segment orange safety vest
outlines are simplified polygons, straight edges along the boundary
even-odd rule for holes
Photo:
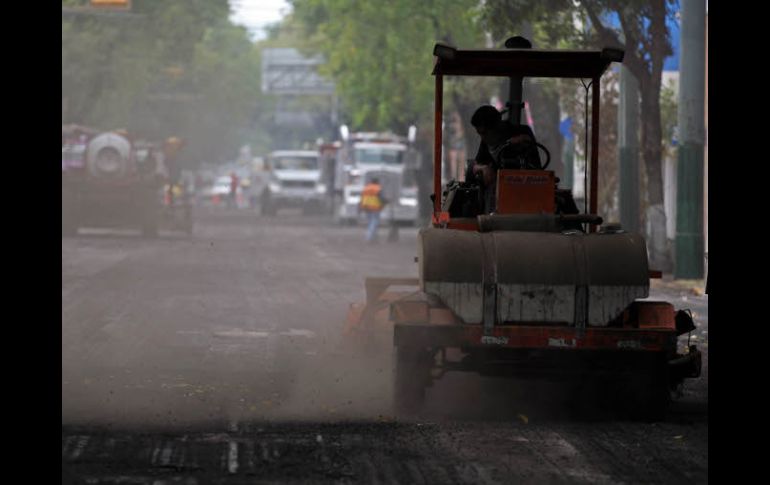
[[[379,185],[370,183],[364,187],[361,196],[360,206],[363,210],[377,212],[381,211],[384,206],[380,197],[381,188]]]

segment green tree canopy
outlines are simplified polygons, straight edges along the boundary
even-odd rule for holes
[[[646,196],[648,206],[662,216],[651,220],[653,233],[665,235],[665,216],[663,210],[663,179],[662,175],[663,135],[661,117],[661,91],[663,62],[672,52],[670,37],[665,18],[674,14],[677,0],[629,0],[621,2],[613,0],[487,0],[485,4],[484,19],[489,30],[497,32],[515,23],[529,22],[539,26],[538,32],[546,39],[553,43],[550,47],[554,47],[560,43],[574,43],[583,48],[598,48],[608,46],[621,47],[625,52],[624,64],[639,82],[641,123],[641,149],[647,184]],[[668,266],[667,249],[654,242],[650,247],[652,264],[660,268]],[[612,28],[611,17],[616,18],[620,28]]]
[[[239,144],[248,133],[256,109],[263,100],[259,88],[260,74],[259,53],[249,39],[245,29],[229,22],[229,6],[227,0],[134,0],[130,15],[95,15],[85,13],[62,15],[62,123],[77,123],[108,129],[125,128],[138,137],[156,140],[177,135],[186,141],[183,156],[188,164],[217,161],[233,156]],[[63,7],[85,3],[64,0]]]
[[[431,122],[433,110],[432,48],[437,39],[464,46],[475,46],[483,44],[483,35],[478,27],[479,3],[473,0],[433,0],[418,2],[407,0],[396,0],[387,2],[334,0],[292,0],[296,20],[304,27],[307,40],[325,55],[328,61],[325,70],[336,82],[353,129],[390,129],[404,132],[410,124]]]

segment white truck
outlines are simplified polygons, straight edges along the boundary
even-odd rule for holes
[[[266,187],[262,192],[260,200],[261,214],[266,215],[275,215],[279,208],[288,207],[301,207],[304,213],[322,213],[327,199],[327,188],[321,178],[321,169],[318,151],[309,150],[282,150],[271,152],[266,159],[266,166],[269,172],[269,179]]]
[[[414,126],[410,128],[408,138],[388,133],[376,133],[368,132],[350,133],[344,124],[340,130],[343,142],[337,156],[334,196],[332,200],[334,221],[340,224],[357,224],[364,216],[358,208],[363,187],[374,178],[378,178],[383,188],[383,195],[389,202],[380,219],[387,223],[392,221],[398,225],[417,225],[419,220],[418,193],[416,175],[419,162],[418,153],[412,146],[416,134]]]

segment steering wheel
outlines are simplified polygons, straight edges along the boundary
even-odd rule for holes
[[[551,155],[547,148],[539,142],[535,142],[536,148],[541,148],[545,153],[546,157],[546,161],[544,165],[542,166],[542,170],[545,170],[549,165],[551,161]]]
[[[545,146],[538,142],[529,140],[531,141],[521,142],[515,144],[509,145],[504,149],[505,153],[500,155],[504,160],[499,163],[503,167],[507,166],[505,160],[511,160],[517,161],[521,168],[525,168],[533,164],[531,162],[534,157],[540,166],[540,158],[537,151],[539,147],[545,152],[546,158],[546,163],[538,168],[544,171],[549,165],[551,161],[551,154]]]

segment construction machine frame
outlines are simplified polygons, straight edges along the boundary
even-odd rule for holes
[[[622,62],[623,51],[611,48],[589,51],[531,49],[525,38],[511,38],[504,49],[460,49],[440,43],[434,46],[435,105],[434,186],[432,227],[420,231],[420,278],[370,278],[366,280],[367,304],[350,306],[346,335],[369,342],[391,338],[395,349],[394,406],[399,415],[411,415],[421,410],[426,388],[447,371],[467,371],[489,376],[592,379],[605,377],[623,389],[624,402],[643,415],[660,417],[669,402],[671,392],[687,378],[700,376],[701,354],[694,345],[681,355],[678,351],[678,337],[694,329],[692,316],[668,303],[647,300],[650,278],[661,274],[648,268],[645,240],[614,225],[599,229],[603,221],[597,214],[599,140],[600,79],[612,62]],[[571,191],[558,188],[552,171],[499,168],[495,193],[498,201],[497,213],[459,213],[453,206],[458,184],[441,190],[444,76],[493,76],[510,78],[509,122],[518,125],[522,104],[522,80],[527,77],[588,79],[592,96],[588,212],[566,211],[557,199],[563,195],[572,200]]]

